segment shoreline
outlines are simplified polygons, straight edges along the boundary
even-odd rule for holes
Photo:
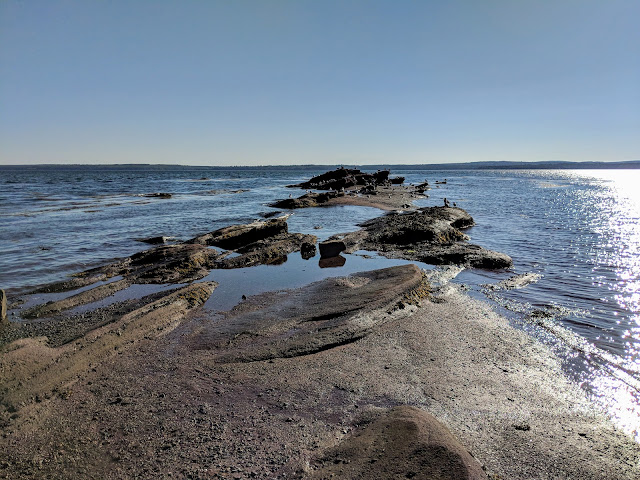
[[[579,387],[566,379],[551,351],[526,334],[511,327],[485,303],[473,299],[449,284],[423,299],[404,300],[394,311],[383,305],[372,310],[357,309],[347,318],[354,341],[347,341],[341,322],[330,327],[345,340],[309,353],[284,354],[282,349],[267,348],[279,343],[278,328],[292,328],[284,319],[309,311],[310,302],[326,299],[322,287],[336,283],[335,278],[277,295],[271,292],[246,299],[216,324],[242,325],[246,318],[274,318],[268,311],[286,312],[272,324],[249,329],[246,343],[231,330],[231,343],[217,341],[226,332],[210,335],[211,322],[195,311],[160,336],[146,334],[123,339],[118,348],[98,363],[92,355],[72,379],[65,377],[49,398],[24,405],[14,426],[0,440],[10,459],[0,470],[7,479],[34,474],[63,474],[68,478],[107,474],[105,478],[127,478],[134,474],[146,479],[173,474],[203,478],[327,478],[356,463],[363,453],[336,463],[323,461],[327,453],[354,438],[375,419],[384,418],[391,408],[408,405],[435,416],[480,463],[489,478],[637,478],[640,446],[617,430],[589,401]],[[363,297],[359,290],[366,285],[376,294],[375,281],[347,280],[339,288],[355,290],[345,294],[348,303]],[[266,356],[242,360],[238,355],[256,355],[251,339],[264,339]],[[386,305],[406,296],[389,294]]]
[[[83,293],[31,309],[31,315],[67,318],[75,332],[51,345],[40,330],[1,347],[3,428],[0,447],[10,453],[8,461],[0,462],[0,478],[51,474],[74,478],[106,475],[111,478],[168,476],[214,478],[363,478],[363,471],[382,479],[390,464],[409,461],[398,451],[373,458],[361,438],[384,439],[374,426],[396,421],[397,408],[413,407],[419,410],[402,410],[403,422],[419,430],[430,424],[419,415],[429,414],[473,455],[463,461],[475,478],[636,478],[640,473],[640,446],[613,426],[563,373],[551,350],[525,333],[515,329],[485,303],[474,300],[449,283],[437,288],[410,265],[325,280],[291,290],[249,296],[228,312],[211,313],[200,309],[215,288],[215,269],[277,263],[282,256],[316,246],[313,236],[288,233],[285,218],[220,229],[175,246],[157,247],[112,264],[96,268],[50,288],[56,292],[83,286]],[[482,262],[496,252],[469,250],[465,235],[455,229],[470,223],[456,208],[404,209],[411,190],[394,186],[381,203],[365,196],[338,196],[325,203],[371,206],[394,212],[372,223],[373,227],[336,238],[350,252],[362,243],[392,257],[419,260],[427,252],[398,242],[407,231],[431,231],[445,260],[452,245],[461,260]],[[81,314],[85,327],[65,310],[101,299],[140,281],[191,285],[120,304],[96,313]],[[411,434],[411,447],[428,448],[421,436]],[[435,249],[431,239],[421,249]],[[212,249],[222,243],[228,252]],[[486,472],[474,470],[472,460]],[[375,235],[387,231],[387,240]]]

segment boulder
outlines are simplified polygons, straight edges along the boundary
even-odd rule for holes
[[[373,219],[366,222],[362,225],[369,234],[370,241],[388,244],[405,245],[413,244],[417,242],[426,242],[442,244],[456,242],[469,239],[458,229],[472,226],[474,222],[471,216],[463,210],[455,207],[431,207],[408,213],[399,213]]]
[[[301,255],[303,259],[307,260],[315,256],[317,251],[317,250],[315,242],[305,241],[301,244],[300,249]]]
[[[337,257],[342,251],[346,250],[346,246],[344,242],[340,240],[330,240],[319,243],[319,247],[320,253],[321,258],[326,258]]]
[[[402,478],[411,478],[415,480],[486,480],[487,476],[479,463],[442,423],[426,412],[415,407],[407,406],[399,406],[387,411],[368,423],[336,446],[325,451],[312,465],[313,470],[306,478],[311,479],[342,478],[368,480],[388,480]]]

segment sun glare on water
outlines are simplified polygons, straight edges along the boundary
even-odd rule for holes
[[[602,205],[603,213],[606,217],[603,228],[599,232],[602,236],[602,246],[597,253],[594,271],[601,266],[611,267],[615,273],[615,278],[609,278],[610,288],[619,310],[627,314],[623,336],[625,355],[609,371],[596,371],[590,382],[607,405],[609,412],[618,424],[640,441],[640,170],[600,170],[598,171],[574,171],[576,176],[593,178],[594,183],[602,187]],[[611,318],[611,321],[620,325],[620,318]]]

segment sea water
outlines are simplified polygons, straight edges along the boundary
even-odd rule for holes
[[[420,206],[442,205],[445,198],[470,212],[477,224],[467,231],[473,243],[511,255],[515,266],[509,271],[464,270],[454,281],[469,289],[471,295],[491,302],[510,317],[515,324],[551,345],[562,357],[568,372],[597,400],[605,406],[620,426],[637,436],[640,425],[640,247],[640,170],[444,170],[400,169],[390,166],[393,175],[403,175],[406,183],[430,182],[429,197],[415,202]],[[35,286],[63,279],[68,275],[151,247],[139,239],[162,235],[185,240],[230,224],[250,222],[276,210],[267,205],[272,201],[305,193],[288,187],[329,169],[317,166],[213,168],[209,167],[118,165],[114,166],[0,166],[0,286],[12,297]],[[319,269],[316,258],[306,262],[293,253],[286,264],[278,267],[267,266],[233,272],[213,271],[211,277],[220,282],[220,308],[229,308],[238,295],[302,285],[331,275],[340,275],[393,264],[377,256],[347,256],[344,268]],[[359,223],[384,213],[368,207],[345,206],[295,210],[289,220],[289,231],[316,234],[320,239],[357,229]],[[520,289],[494,291],[483,287],[525,272],[539,275],[538,281]],[[170,193],[170,198],[157,197],[155,193]]]

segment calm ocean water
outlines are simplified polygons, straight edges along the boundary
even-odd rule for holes
[[[402,170],[391,167],[392,173],[405,176],[407,182],[429,181],[434,187],[419,205],[441,205],[444,197],[470,212],[478,224],[467,232],[474,243],[509,254],[514,260],[514,269],[508,272],[464,271],[453,282],[465,284],[472,295],[490,301],[513,320],[514,324],[550,344],[560,354],[569,373],[628,431],[638,436],[640,425],[640,203],[640,170],[516,170],[458,171]],[[98,166],[12,167],[0,166],[0,240],[4,248],[0,260],[0,287],[15,296],[30,287],[62,279],[65,275],[149,248],[135,239],[163,235],[182,240],[228,225],[250,221],[271,210],[266,203],[303,192],[285,188],[324,171],[329,167],[223,168],[163,166]],[[382,261],[350,256],[344,268],[321,271],[293,257],[283,267],[260,267],[249,293],[307,283],[320,277],[379,267]],[[290,231],[317,234],[322,240],[336,233],[355,230],[357,223],[381,214],[377,209],[357,207],[297,210],[289,220]],[[516,273],[540,273],[540,281],[519,290],[488,292],[481,285],[503,280]],[[238,284],[238,274],[214,272],[212,279]],[[159,191],[173,194],[169,200],[144,196]],[[436,179],[448,182],[435,188]]]

